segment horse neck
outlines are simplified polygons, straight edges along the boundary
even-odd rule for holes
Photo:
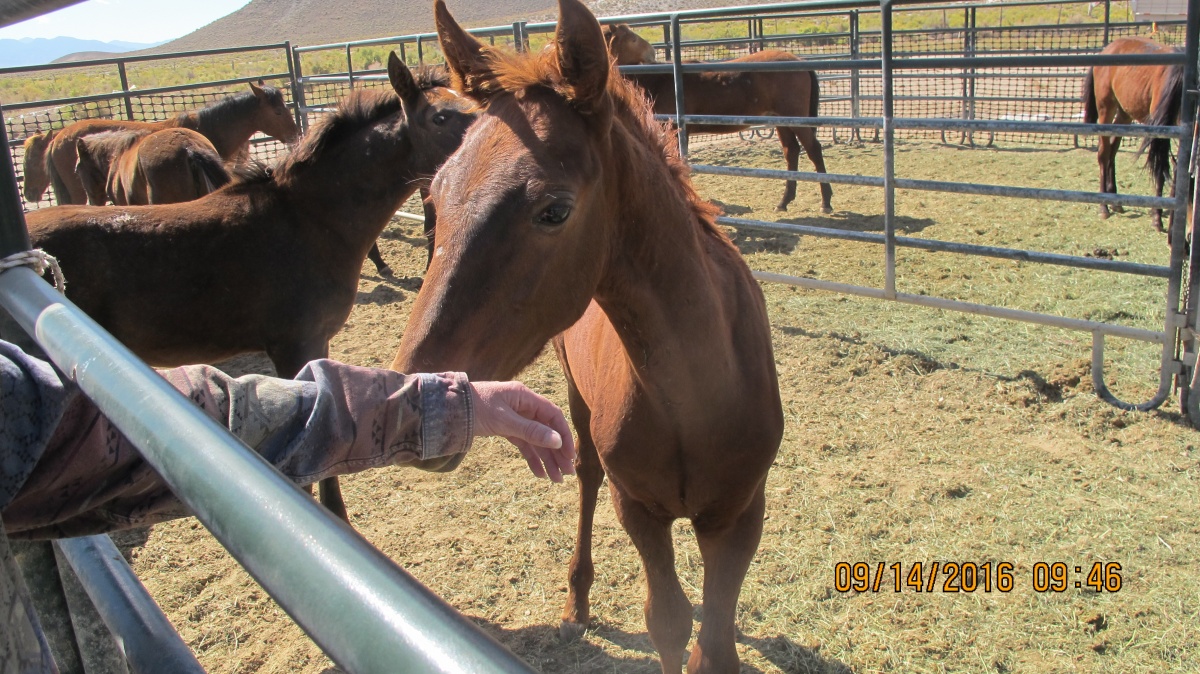
[[[651,161],[623,158],[611,165],[623,167],[614,173],[620,178],[611,185],[609,202],[616,212],[606,266],[595,297],[619,335],[636,368],[640,355],[656,350],[686,359],[696,352],[692,345],[718,336],[710,334],[712,325],[727,313],[727,301],[737,285],[736,268],[728,264],[737,251],[716,232],[702,224],[683,191],[665,182],[677,179]],[[696,364],[675,361],[686,369]]]
[[[233,160],[258,129],[254,114],[243,114],[239,106],[235,114],[216,114],[209,108],[187,114],[188,122],[182,125],[197,131],[209,139],[223,160]],[[259,103],[254,99],[250,99],[244,103],[257,107]],[[233,105],[241,105],[243,101],[235,101]]]
[[[280,185],[281,196],[291,205],[299,224],[313,228],[320,236],[340,240],[339,249],[346,251],[360,263],[387,223],[407,198],[418,189],[417,177],[404,170],[393,170],[397,166],[404,166],[403,157],[381,157],[378,152],[367,153],[365,147],[360,151],[327,152],[311,165],[295,169]]]

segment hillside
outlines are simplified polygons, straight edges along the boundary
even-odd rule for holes
[[[294,45],[307,45],[401,35],[433,31],[432,0],[352,0],[333,4],[326,0],[252,0],[244,8],[152,51],[168,52],[270,43],[291,40]],[[466,26],[500,25],[517,20],[537,21],[554,19],[556,12],[556,0],[502,0],[495,2],[450,1],[449,5],[456,18]],[[605,16],[758,3],[746,0],[593,0],[587,3],[600,16]]]

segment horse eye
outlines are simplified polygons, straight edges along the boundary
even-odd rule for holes
[[[432,123],[436,125],[442,125],[448,120],[449,116],[448,114],[443,112],[439,112],[434,115],[431,119]]]
[[[557,226],[563,223],[569,216],[572,210],[572,205],[565,203],[554,203],[541,212],[537,219],[538,224]]]

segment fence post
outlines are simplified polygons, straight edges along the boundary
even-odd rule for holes
[[[972,6],[969,11],[970,25],[967,32],[969,36],[968,45],[968,58],[977,55],[978,45],[977,7]],[[969,76],[967,80],[968,87],[967,104],[967,119],[975,119],[975,101],[977,81],[975,77],[977,70],[973,67],[968,70]],[[970,144],[974,147],[974,131],[968,131],[967,138]]]
[[[346,44],[345,49],[347,68],[347,74],[350,91],[355,88],[354,81],[354,74],[352,62],[351,48],[349,44]]]
[[[302,79],[300,56],[293,48],[290,41],[285,41],[285,49],[291,82],[295,117],[297,125],[301,130],[307,130],[307,116],[304,111],[306,107],[305,94]]]
[[[674,83],[675,87],[676,121],[678,129],[678,140],[681,159],[687,162],[688,146],[688,136],[685,122],[683,118],[685,108],[683,74],[681,70],[682,62],[682,40],[679,14],[672,14],[671,19],[672,41],[672,56]]]
[[[1111,27],[1110,23],[1111,11],[1111,0],[1104,0],[1104,19],[1103,42],[1102,47],[1107,45],[1110,41],[1110,35]]]
[[[896,298],[895,277],[895,218],[894,119],[894,98],[892,72],[892,9],[891,0],[880,0],[881,14],[881,74],[883,106],[882,115],[884,154],[884,225],[885,247],[885,280],[884,293],[887,300]]]
[[[672,37],[670,31],[670,27],[669,23],[662,23],[663,41],[665,46],[666,52],[665,56],[669,59],[672,52]]]
[[[850,56],[852,60],[859,60],[861,51],[859,40],[859,10],[853,10],[848,14],[850,38]],[[860,70],[856,68],[851,70],[851,116],[857,120],[861,113],[860,100]],[[860,130],[857,126],[849,130],[853,141],[861,142]]]
[[[424,65],[423,54],[423,41],[422,36],[417,36],[416,42],[417,50],[417,55],[418,65]]]
[[[117,65],[124,101],[126,115],[126,119],[132,121],[133,119],[133,112],[128,81],[127,74],[124,61],[119,61]]]
[[[519,21],[512,23],[514,45],[514,49],[519,53],[526,51],[526,38],[524,30],[525,24],[526,23]]]
[[[758,50],[761,51],[765,49],[764,26],[764,20],[760,18],[756,20],[756,29],[758,40]]]
[[[755,20],[752,18],[747,20],[747,51],[752,53],[761,48],[757,48],[754,41],[756,24]]]

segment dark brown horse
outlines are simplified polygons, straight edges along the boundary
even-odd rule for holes
[[[266,351],[280,376],[293,377],[306,362],[327,356],[329,339],[342,327],[354,304],[365,254],[398,208],[456,147],[473,118],[469,101],[422,73],[416,80],[394,53],[388,63],[393,90],[362,90],[349,95],[333,113],[315,125],[300,145],[271,171],[260,170],[198,200],[177,204],[121,207],[61,206],[37,210],[26,216],[33,243],[57,257],[71,284],[67,296],[152,366],[217,361],[243,352]],[[322,501],[345,518],[335,482],[322,481]]]
[[[104,205],[108,200],[117,205],[140,205],[177,203],[197,199],[230,182],[231,176],[213,145],[200,133],[185,128],[171,128],[144,135],[119,131],[94,134],[82,138],[77,142],[78,161],[76,172],[84,186],[90,205]]]
[[[241,154],[250,138],[257,132],[262,132],[282,142],[291,143],[299,136],[299,130],[279,91],[272,87],[259,87],[251,82],[250,91],[228,97],[210,106],[159,122],[144,122],[117,120],[87,120],[76,122],[59,130],[51,142],[46,153],[47,171],[52,183],[58,205],[87,203],[87,194],[75,171],[78,160],[77,141],[88,135],[110,131],[125,131],[146,134],[168,128],[181,127],[198,131],[210,141],[224,160],[232,161]]]
[[[1127,124],[1133,121],[1154,125],[1178,125],[1183,89],[1183,65],[1153,65],[1123,66],[1101,66],[1090,68],[1085,78],[1083,89],[1084,123]],[[1153,178],[1156,195],[1161,197],[1164,183],[1170,181],[1171,163],[1171,143],[1169,138],[1147,139],[1142,146],[1143,151],[1148,150],[1146,166]],[[1099,136],[1097,157],[1100,168],[1100,191],[1117,194],[1115,160],[1122,139],[1118,136]],[[1115,40],[1102,50],[1100,54],[1131,54],[1177,52],[1178,50],[1142,37],[1128,37]],[[1153,209],[1153,222],[1158,231],[1163,231],[1161,209]],[[1103,218],[1109,217],[1109,206],[1103,203],[1099,208]],[[1124,212],[1120,205],[1113,205],[1112,211]]]
[[[684,73],[685,115],[783,116],[817,117],[819,105],[819,86],[816,71],[791,71],[793,72]],[[653,46],[623,23],[604,27],[606,42],[618,65],[635,65],[655,62]],[[826,172],[821,146],[814,127],[777,127],[776,132],[781,143],[789,172],[797,170],[801,144],[819,174]],[[674,77],[671,73],[651,74],[630,74],[625,76],[644,88],[654,103],[654,112],[664,115],[676,114]],[[801,60],[793,54],[778,50],[765,50],[729,61],[747,63]],[[688,133],[726,134],[746,130],[747,126],[687,124]],[[832,188],[828,183],[820,183],[822,213],[831,213]],[[776,210],[784,211],[795,197],[796,181],[786,181],[785,193]]]
[[[438,34],[456,87],[480,102],[482,116],[432,182],[431,195],[437,218],[434,257],[415,303],[393,368],[416,370],[461,369],[478,379],[515,377],[552,338],[567,378],[571,412],[579,439],[580,514],[577,547],[569,569],[569,594],[561,628],[563,636],[580,636],[590,618],[588,592],[593,579],[591,531],[598,489],[607,474],[615,512],[643,559],[648,588],[645,617],[665,673],[679,673],[692,630],[692,607],[675,574],[671,526],[679,517],[691,520],[705,564],[703,626],[687,664],[691,673],[738,671],[734,618],[739,591],[760,539],[764,510],[764,484],[781,439],[783,420],[765,304],[760,288],[735,247],[714,223],[715,210],[694,192],[669,127],[656,122],[645,94],[612,70],[599,24],[579,0],[561,0],[555,46],[540,54],[510,54],[481,44],[456,24],[440,0],[435,5]]]

